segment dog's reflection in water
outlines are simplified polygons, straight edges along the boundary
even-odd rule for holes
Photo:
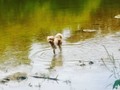
[[[55,67],[59,67],[63,65],[62,57],[63,59],[62,54],[63,53],[58,53],[60,54],[55,55],[54,54],[51,62],[49,70],[50,69],[54,69]]]

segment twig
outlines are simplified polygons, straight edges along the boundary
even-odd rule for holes
[[[113,58],[112,60],[111,56],[105,46],[103,44],[103,46],[107,53],[110,60],[113,62]]]
[[[111,72],[111,71],[106,64],[102,58],[101,59],[106,68]]]
[[[57,79],[58,75],[56,78],[47,77],[43,76],[31,76],[35,78],[40,78],[45,79],[58,81],[60,79]]]

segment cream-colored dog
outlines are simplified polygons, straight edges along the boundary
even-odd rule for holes
[[[61,52],[62,50],[62,46],[61,48],[62,44],[62,39],[63,37],[61,33],[59,33],[54,36],[47,36],[47,40],[50,44],[53,50],[54,55],[55,53],[55,49],[57,49],[57,46]]]

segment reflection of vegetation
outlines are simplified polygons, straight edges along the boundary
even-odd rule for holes
[[[74,24],[72,25],[74,26],[75,25],[74,22],[79,22],[80,18],[79,16],[80,12],[83,12],[85,5],[86,1],[87,2],[91,0],[82,0],[77,0],[73,2],[72,0],[67,1],[55,0],[19,0],[1,0],[0,3],[0,30],[1,28],[0,35],[0,42],[1,40],[0,47],[0,54],[3,60],[0,61],[3,62],[4,60],[8,60],[9,61],[12,57],[15,61],[16,60],[21,63],[29,62],[28,58],[27,60],[28,49],[30,45],[31,41],[36,41],[36,40],[40,41],[44,41],[45,40],[47,35],[52,34],[54,34],[61,31],[63,27]],[[9,53],[10,55],[7,54]]]
[[[17,65],[19,63],[27,63],[31,62],[29,61],[27,56],[30,43],[29,35],[28,37],[26,34],[26,32],[21,30],[21,32],[17,32],[20,31],[21,28],[19,26],[13,27],[11,26],[10,30],[9,28],[6,28],[6,30],[1,30],[0,32],[1,36],[0,41],[0,54],[1,52],[0,56],[1,58],[0,63],[5,61],[9,61],[13,60],[16,64]]]
[[[85,5],[85,3],[89,0],[73,0],[75,1],[71,0],[66,1],[64,0],[51,0],[50,5],[52,6],[50,6],[53,12],[59,12],[60,11],[65,12],[78,13],[82,11]]]
[[[103,29],[102,33],[105,33],[112,30],[112,29],[117,30],[118,30],[119,26],[119,22],[116,22],[119,20],[112,19],[115,12],[115,15],[119,13],[118,11],[120,6],[119,5],[119,0],[113,0],[115,1],[109,0],[67,0],[69,1],[61,0],[0,0],[0,55],[4,55],[5,50],[10,47],[10,48],[15,50],[16,51],[26,51],[26,58],[28,53],[28,48],[31,42],[34,41],[44,41],[46,36],[50,34],[54,34],[58,32],[61,32],[64,27],[70,27],[72,31],[73,30],[76,30],[78,24],[82,25],[80,26],[82,27],[96,29],[100,28],[102,31]],[[72,39],[74,36],[74,42],[78,41],[82,39],[83,41],[85,38],[89,38],[95,35],[92,34],[84,33],[81,34],[76,34],[74,35],[70,38],[67,40],[73,41]]]
[[[116,12],[118,11],[119,7],[117,0],[113,1],[95,0],[94,1],[88,0],[74,0],[76,1],[71,0],[67,1],[55,0],[34,0],[36,1],[30,0],[20,0],[22,1],[14,0],[11,1],[7,0],[1,0],[0,2],[1,6],[0,13],[1,11],[0,18],[1,24],[3,27],[6,23],[11,24],[17,22],[17,23],[23,25],[20,27],[30,27],[27,29],[32,30],[40,30],[40,28],[46,29],[48,30],[59,29],[59,30],[69,25],[70,26],[74,29],[76,28],[77,24],[80,24],[84,26],[85,27],[87,27],[91,25],[93,28],[92,24],[99,22],[96,24],[101,24],[102,28],[109,29],[105,27],[107,26],[105,25],[109,25],[108,28],[110,26],[110,21],[112,20],[104,20],[109,18],[107,17],[110,15],[112,15],[112,13],[106,13],[106,11],[112,11],[116,10]],[[103,11],[104,11],[103,15],[101,15]],[[93,17],[92,19],[91,17],[91,13]],[[111,8],[113,7],[111,6],[115,7],[116,8]],[[88,21],[88,23],[84,22],[87,21]],[[116,25],[115,21],[114,22],[115,24],[113,25]],[[101,21],[100,23],[99,18]],[[103,18],[100,18],[101,16]],[[110,5],[111,7],[109,7]],[[116,7],[115,6],[116,4]],[[107,9],[109,10],[106,10]],[[107,14],[104,14],[105,13]],[[106,22],[107,21],[107,24]],[[31,28],[33,29],[30,29]]]
[[[119,3],[120,1],[118,0],[113,0],[115,1],[109,0],[73,0],[75,1],[71,0],[66,1],[62,0],[23,0],[1,0],[0,3],[0,20],[1,26],[4,26],[6,24],[19,23],[24,25],[26,23],[29,28],[28,24],[32,23],[31,22],[35,24],[35,27],[31,28],[35,30],[36,30],[37,27],[41,27],[47,29],[56,29],[53,27],[57,27],[57,29],[61,27],[66,27],[64,26],[71,25],[72,27],[76,27],[77,24],[84,24],[88,26],[88,24],[82,22],[87,21],[89,21],[89,25],[91,25],[90,23],[100,22],[98,21],[101,20],[102,22],[98,24],[100,24],[104,26],[108,24],[110,27],[110,20],[113,16],[113,15],[117,13],[118,15],[120,6]],[[92,19],[91,17],[91,13],[93,17]],[[102,24],[106,23],[105,25]],[[114,22],[113,24],[115,25]],[[22,27],[24,27],[23,25]],[[105,29],[107,29],[106,27]],[[108,17],[109,16],[111,17]],[[107,23],[106,22],[107,20]]]
[[[44,25],[40,23],[41,22],[46,24],[43,24],[48,26],[46,27],[50,27],[52,23],[54,27],[55,26],[58,26],[63,25],[66,23],[67,25],[71,23],[72,22],[80,22],[81,18],[83,21],[84,19],[86,20],[90,19],[87,17],[90,15],[91,11],[96,9],[99,6],[100,0],[95,0],[91,5],[91,0],[74,0],[76,1],[71,0],[67,1],[62,0],[45,0],[47,1],[41,0],[35,0],[37,1],[31,0],[20,0],[22,1],[15,0],[9,1],[11,0],[1,0],[0,3],[1,4],[0,11],[1,12],[0,17],[1,22],[2,26],[4,22],[5,25],[6,23],[11,24],[11,22],[17,22],[21,24],[25,24],[31,17],[37,16],[40,24],[38,25],[43,26]],[[31,22],[36,22],[36,19],[31,19],[35,21],[33,21]],[[38,18],[37,14],[38,15],[40,16]],[[47,22],[49,22],[49,23],[45,23]],[[71,18],[73,19],[68,19]],[[60,19],[60,24],[59,22]],[[83,16],[80,16],[81,15]],[[57,22],[57,25],[56,24]]]
[[[83,40],[88,39],[94,37],[96,33],[94,32],[84,32],[80,31],[82,32],[73,33],[72,36],[67,39],[68,41],[73,43],[74,42],[81,41],[85,41]]]
[[[16,20],[22,23],[27,17],[27,20],[29,16],[30,18],[30,14],[34,11],[36,6],[41,6],[45,3],[43,2],[47,2],[44,0],[34,0],[36,1],[32,0],[0,0],[0,13],[1,11],[0,15],[0,19],[2,22],[3,23],[10,23],[10,21],[14,21],[15,23]]]
[[[95,13],[92,13],[92,21],[93,19],[92,23],[95,24],[99,25],[102,30],[102,33],[108,33],[115,32],[120,29],[120,22],[114,18],[114,16],[120,13],[119,9],[120,11],[120,4],[119,6],[120,0],[113,0],[115,1],[111,0],[102,0],[100,5],[99,6],[99,7]]]

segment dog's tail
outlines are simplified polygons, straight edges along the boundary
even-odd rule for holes
[[[61,41],[63,37],[61,33],[59,33],[55,35],[55,38],[61,39]]]

